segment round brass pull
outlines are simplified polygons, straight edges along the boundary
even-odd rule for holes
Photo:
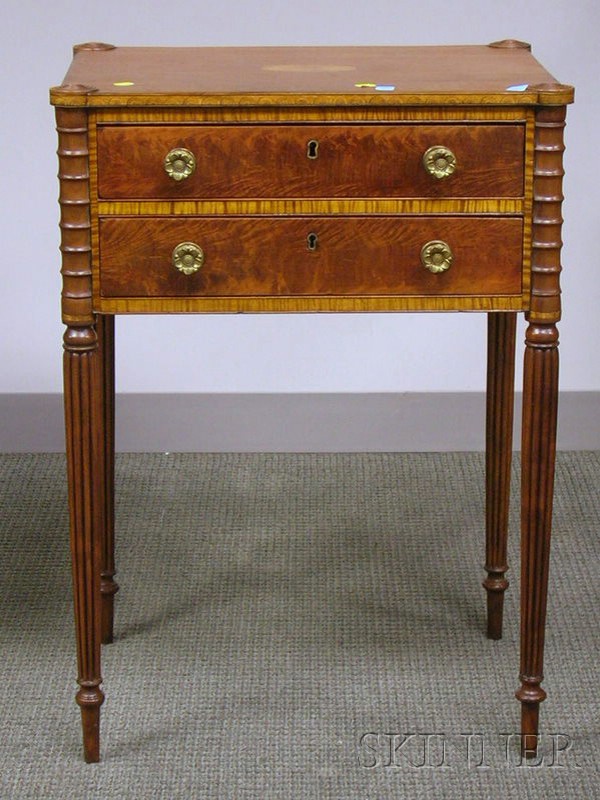
[[[197,244],[190,242],[182,242],[175,247],[172,253],[172,260],[173,266],[185,275],[190,275],[198,271],[202,266],[204,262],[204,252]]]
[[[443,179],[448,177],[454,173],[457,164],[455,154],[449,149],[441,145],[437,145],[429,148],[423,155],[423,163],[426,170],[429,174],[437,179]]]
[[[196,165],[196,161],[192,152],[184,148],[174,148],[166,156],[164,162],[164,168],[167,174],[174,180],[178,182],[187,178],[195,171]]]
[[[439,240],[433,240],[426,243],[421,250],[421,261],[424,267],[434,274],[441,273],[449,269],[453,260],[453,254],[449,246],[446,242]]]

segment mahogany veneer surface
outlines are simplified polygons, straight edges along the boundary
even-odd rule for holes
[[[106,199],[163,198],[345,197],[479,197],[523,195],[524,125],[308,125],[264,125],[243,126],[101,126],[98,130],[98,168],[99,196]],[[422,158],[427,149],[442,144],[453,152],[457,160],[457,169],[450,177],[441,180],[434,178],[424,170]],[[196,159],[196,171],[187,179],[177,182],[168,176],[163,167],[164,158],[170,150],[181,147],[191,150]],[[310,141],[318,143],[317,158],[306,157]],[[506,163],[514,164],[514,169],[506,170]]]
[[[102,219],[100,227],[101,292],[106,296],[140,296],[349,295],[392,294],[443,295],[519,294],[521,290],[521,259],[522,221],[518,218],[452,217],[370,217],[283,217],[158,219],[154,218]],[[455,258],[448,271],[433,275],[420,262],[421,247],[428,241],[442,238],[448,242]],[[206,261],[198,272],[186,276],[174,268],[170,259],[173,248],[181,241],[193,241],[202,247]],[[313,232],[319,237],[315,251],[308,250],[307,237]]]

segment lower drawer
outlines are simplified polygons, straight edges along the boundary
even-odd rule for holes
[[[140,217],[116,217],[100,219],[100,295],[104,297],[195,297],[293,296],[444,295],[487,296],[520,294],[522,273],[522,219],[517,217],[436,216],[424,217],[263,217],[180,217],[172,218]]]

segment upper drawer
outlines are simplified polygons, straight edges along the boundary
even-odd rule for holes
[[[98,187],[100,199],[171,199],[357,197],[519,197],[523,195],[524,155],[524,127],[518,124],[412,125],[266,125],[245,125],[102,126],[98,128]],[[171,152],[184,149],[193,155],[173,153],[170,158],[170,176],[164,163]],[[452,173],[437,178],[435,173]],[[191,174],[177,178],[191,168]]]

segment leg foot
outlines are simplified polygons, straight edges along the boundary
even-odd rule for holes
[[[494,578],[492,574],[482,583],[487,591],[487,638],[494,640],[501,640],[502,634],[504,591],[508,585],[508,580],[503,580],[499,583],[491,585]]]
[[[539,683],[531,682],[524,679],[521,688],[517,691],[516,696],[521,702],[521,754],[523,758],[531,759],[537,757],[537,751],[539,723],[539,714],[540,704],[546,697],[546,692],[540,687]]]
[[[100,707],[104,700],[104,695],[99,686],[82,686],[76,696],[76,700],[81,709],[81,713],[83,740],[84,760],[88,763],[96,763],[100,761],[100,744],[99,740],[100,718]]]

